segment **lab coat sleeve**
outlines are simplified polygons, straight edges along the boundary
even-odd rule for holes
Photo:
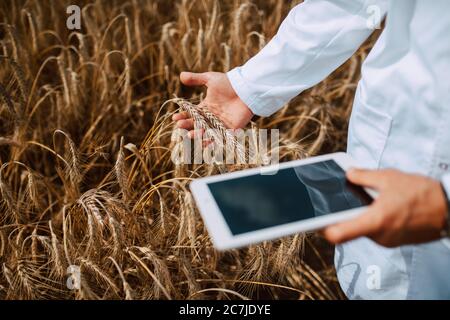
[[[236,68],[227,73],[229,80],[240,98],[247,104],[254,114],[262,116],[269,116],[277,111],[296,95],[320,82],[347,60],[369,36],[374,30],[370,25],[370,18],[383,17],[387,10],[387,0],[308,0],[293,8],[281,25],[275,37],[255,56],[244,65]]]
[[[450,196],[450,174],[447,174],[442,177],[441,181],[443,188],[444,188],[447,195]]]

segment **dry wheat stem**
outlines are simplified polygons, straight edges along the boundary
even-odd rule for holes
[[[304,243],[304,237],[283,239],[245,249],[221,253],[215,251],[189,192],[188,184],[195,178],[243,169],[249,165],[175,165],[171,160],[173,124],[169,118],[179,107],[189,112],[197,128],[209,128],[206,138],[235,149],[241,159],[248,158],[248,152],[207,107],[199,108],[190,102],[170,97],[184,97],[192,101],[203,101],[203,88],[185,88],[179,81],[180,71],[226,71],[245,62],[271,38],[291,7],[299,2],[267,1],[170,0],[133,0],[125,6],[119,1],[94,1],[82,7],[83,29],[72,33],[65,28],[67,0],[51,1],[3,0],[0,4],[0,54],[0,240],[0,299],[117,299],[256,298],[268,295],[310,299],[344,297],[336,288],[336,279],[328,262],[314,253],[331,249],[321,244],[317,249],[304,251],[313,246],[313,241]],[[296,98],[280,112],[269,118],[257,119],[252,128],[280,129],[280,160],[285,161],[322,153],[342,150],[345,146],[347,124],[360,65],[377,36],[368,41],[354,57],[327,80]],[[79,265],[86,274],[80,290],[71,291],[65,286],[67,267],[71,264]],[[312,261],[314,268],[301,261],[304,252],[313,252],[307,259]]]

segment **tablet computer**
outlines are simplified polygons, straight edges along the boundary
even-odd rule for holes
[[[298,233],[316,230],[354,217],[362,212],[366,206],[371,204],[376,194],[373,190],[363,188],[350,183],[346,178],[345,171],[356,165],[346,153],[337,153],[312,158],[284,163],[263,168],[251,169],[195,180],[189,185],[215,247],[220,250],[224,250],[241,247]]]

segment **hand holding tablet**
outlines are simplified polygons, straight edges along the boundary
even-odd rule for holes
[[[240,247],[293,234],[316,230],[352,218],[361,213],[366,206],[370,205],[376,195],[374,191],[354,185],[347,181],[345,173],[348,169],[355,166],[352,159],[345,152],[328,155],[285,163],[262,169],[258,168],[195,180],[190,187],[215,247],[222,250]],[[269,175],[262,173],[271,171],[275,174]]]

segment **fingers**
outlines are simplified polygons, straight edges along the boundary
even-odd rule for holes
[[[326,239],[331,243],[338,244],[353,240],[360,237],[367,236],[369,237],[379,231],[380,223],[380,213],[375,207],[371,207],[367,212],[360,216],[352,220],[328,227],[323,230],[323,234]]]
[[[188,136],[191,139],[199,139],[203,137],[204,133],[204,129],[196,129],[198,130],[193,130],[189,131]]]
[[[194,120],[192,119],[184,119],[182,120],[178,120],[176,125],[177,127],[178,128],[188,130],[193,130],[194,128]]]
[[[172,116],[172,120],[174,121],[178,121],[187,119],[189,118],[189,114],[186,112],[179,112],[181,113],[177,113]]]
[[[378,189],[384,182],[385,171],[377,171],[357,169],[350,169],[347,173],[347,177],[349,181],[355,184],[367,187],[372,188]]]
[[[180,75],[180,79],[183,84],[189,86],[200,86],[207,85],[209,79],[208,77],[208,73],[200,73],[182,72]]]
[[[189,131],[188,136],[191,140],[192,139],[202,138],[204,134],[204,129],[198,129],[194,130],[195,128],[195,123],[194,121],[187,112],[182,112],[175,114],[172,116],[172,120],[176,122],[176,127],[180,129],[190,130]]]

